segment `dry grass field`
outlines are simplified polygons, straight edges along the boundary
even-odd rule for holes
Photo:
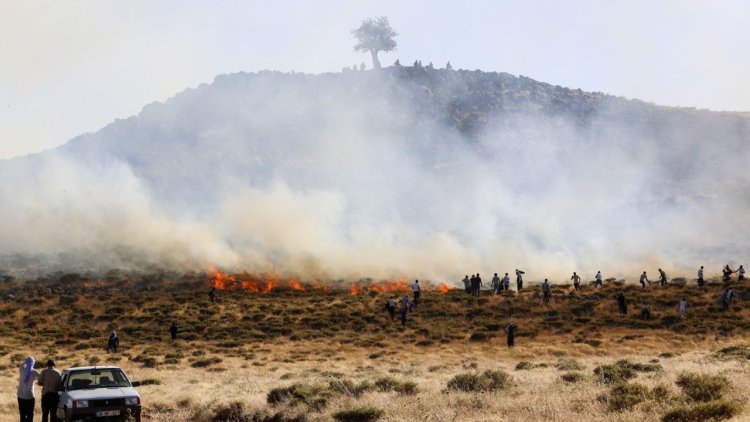
[[[100,279],[68,274],[22,283],[6,279],[0,286],[0,422],[17,420],[15,392],[18,365],[28,353],[42,361],[54,356],[60,368],[86,364],[113,364],[122,366],[132,379],[147,381],[139,390],[144,400],[145,421],[369,421],[491,421],[544,420],[567,421],[627,420],[656,421],[750,420],[747,402],[750,391],[750,308],[745,308],[750,286],[733,282],[736,300],[731,310],[723,312],[718,298],[724,288],[716,281],[701,289],[694,285],[640,288],[615,282],[575,292],[568,286],[554,287],[550,307],[541,306],[541,289],[536,285],[521,291],[471,298],[461,290],[424,292],[421,306],[409,315],[408,327],[390,321],[384,308],[385,295],[363,283],[353,296],[351,286],[340,283],[328,291],[307,283],[256,293],[241,289],[217,292],[217,301],[209,304],[207,293],[212,278],[204,274],[161,274],[141,275],[114,273]],[[509,320],[519,326],[515,349],[506,348],[503,328]],[[104,350],[108,333],[114,328],[121,337],[120,353],[108,355]],[[629,303],[629,315],[619,316],[615,296],[624,291]],[[680,297],[688,300],[688,317],[682,321],[676,314]],[[179,340],[169,341],[168,328],[173,320],[180,327]],[[645,303],[651,307],[651,320],[641,320],[638,312]]]

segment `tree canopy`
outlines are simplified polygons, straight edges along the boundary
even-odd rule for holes
[[[397,45],[395,39],[398,34],[391,27],[386,16],[365,19],[360,26],[351,31],[358,43],[354,46],[354,51],[366,52],[370,52],[373,60],[373,68],[381,68],[380,63],[377,57],[378,51],[384,51],[386,52],[395,50]]]

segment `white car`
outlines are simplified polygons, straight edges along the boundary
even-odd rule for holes
[[[67,422],[82,421],[124,421],[129,419],[141,422],[141,397],[134,388],[141,384],[137,382],[131,382],[119,367],[111,366],[97,366],[95,367],[75,367],[64,370],[62,374],[62,384],[57,412],[57,419]]]

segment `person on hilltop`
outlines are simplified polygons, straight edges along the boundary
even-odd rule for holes
[[[119,345],[119,338],[116,332],[117,331],[112,331],[109,337],[107,347],[107,353],[117,353]]]
[[[491,286],[494,293],[497,294],[502,290],[502,285],[500,282],[500,278],[499,278],[497,273],[494,273],[494,275],[491,282]]]
[[[579,275],[578,276],[576,272],[574,272],[571,278],[571,279],[573,282],[574,289],[577,291],[580,287],[580,281],[581,279]]]
[[[641,319],[644,320],[649,320],[651,319],[651,315],[650,308],[648,305],[644,305],[644,306],[641,311]]]
[[[679,303],[679,316],[681,319],[685,319],[686,317],[686,299],[684,298],[682,298]]]
[[[406,294],[402,297],[401,302],[400,313],[402,326],[406,327],[407,321],[407,314],[409,310],[411,305],[409,301],[409,298],[407,294]]]
[[[704,284],[704,266],[703,267],[702,265],[698,271],[698,276],[697,283],[699,287],[702,287]]]
[[[517,278],[517,291],[519,292],[522,290],[523,286],[523,279],[522,275],[526,273],[525,272],[517,269],[515,271]]]
[[[482,281],[479,273],[478,272],[475,278],[475,283],[474,296],[475,296],[479,297],[480,295],[482,283]]]
[[[212,286],[208,293],[209,302],[212,303],[215,301],[215,296],[216,288]]]
[[[396,296],[390,296],[392,297],[388,299],[386,303],[386,308],[388,311],[392,322],[395,318],[396,302]]]
[[[650,285],[650,281],[648,279],[645,269],[640,277],[639,281],[642,286],[642,289],[645,289],[646,285],[646,283],[649,283]]]
[[[471,281],[468,276],[469,275],[465,275],[464,279],[462,280],[465,288],[465,292],[468,294],[472,293],[471,292]]]
[[[622,316],[627,314],[627,304],[626,299],[624,295],[625,294],[621,292],[617,297],[619,312]]]
[[[745,271],[742,264],[741,264],[736,272],[738,273],[738,281],[746,280],[745,279]]]
[[[728,264],[722,269],[723,278],[723,282],[728,283],[731,279],[731,274],[735,272],[736,271],[731,270],[731,269]]]
[[[516,324],[510,322],[506,325],[505,330],[505,331],[507,338],[507,346],[510,348],[514,348],[515,338],[517,328]]]
[[[658,270],[659,274],[659,280],[660,286],[664,287],[665,286],[667,285],[668,279],[666,274],[660,267]]]
[[[38,384],[42,386],[41,411],[42,409],[42,422],[57,422],[56,414],[59,398],[58,390],[62,383],[61,372],[55,368],[55,362],[52,360],[47,360],[47,368],[42,371],[38,380]]]
[[[509,291],[509,287],[510,279],[507,272],[505,274],[502,280],[501,281],[503,286],[506,291]]]
[[[472,296],[474,296],[474,292],[476,288],[476,275],[474,274],[473,273],[470,279],[470,285],[469,294]]]
[[[595,282],[594,287],[600,286],[598,287],[603,287],[602,279],[602,275],[600,271],[597,271],[596,275],[595,276]]]
[[[178,329],[175,322],[172,322],[171,326],[169,328],[170,336],[172,341],[174,341],[177,339]]]
[[[18,405],[21,422],[33,422],[34,417],[35,401],[34,385],[40,376],[40,373],[34,369],[35,361],[33,357],[29,356],[25,359],[23,364],[19,366],[19,378],[17,392]]]
[[[721,296],[722,308],[725,311],[729,310],[733,302],[734,294],[733,290],[730,288],[726,288],[722,294]]]
[[[413,306],[415,309],[418,305],[421,294],[421,288],[418,280],[415,280],[415,283],[411,286],[413,293]]]
[[[543,297],[543,305],[546,306],[549,304],[550,292],[550,286],[548,280],[549,279],[545,279],[541,286],[542,287]]]

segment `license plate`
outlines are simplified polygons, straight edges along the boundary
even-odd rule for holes
[[[97,417],[120,416],[120,410],[112,410],[108,411],[97,411],[95,414],[96,418]]]

